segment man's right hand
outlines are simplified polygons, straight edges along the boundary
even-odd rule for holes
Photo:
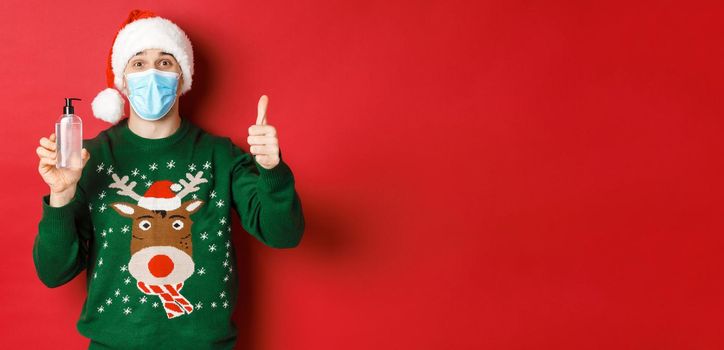
[[[89,153],[84,147],[81,152],[82,162],[82,168],[62,168],[60,169],[56,167],[56,136],[53,132],[48,138],[44,137],[40,139],[40,146],[35,150],[39,157],[39,165],[38,170],[43,179],[50,186],[50,205],[56,207],[62,206],[70,202],[74,196],[77,184],[81,177],[82,171],[90,157]]]

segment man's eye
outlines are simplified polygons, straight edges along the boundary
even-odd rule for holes
[[[141,62],[135,62],[134,65],[135,67],[139,67],[143,65],[142,64]]]

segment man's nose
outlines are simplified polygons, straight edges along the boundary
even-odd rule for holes
[[[159,278],[168,276],[172,272],[174,268],[174,264],[172,260],[166,255],[159,254],[151,258],[148,263],[148,268],[152,275]]]

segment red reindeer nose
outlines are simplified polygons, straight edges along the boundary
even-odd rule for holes
[[[173,271],[174,265],[173,261],[169,257],[165,255],[155,255],[148,263],[148,268],[151,273],[156,277],[165,277],[169,275]]]

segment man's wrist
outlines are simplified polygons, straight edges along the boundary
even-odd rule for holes
[[[61,207],[66,205],[71,202],[75,195],[76,186],[72,186],[67,189],[62,191],[56,192],[51,190],[49,198],[49,205],[53,207]]]

